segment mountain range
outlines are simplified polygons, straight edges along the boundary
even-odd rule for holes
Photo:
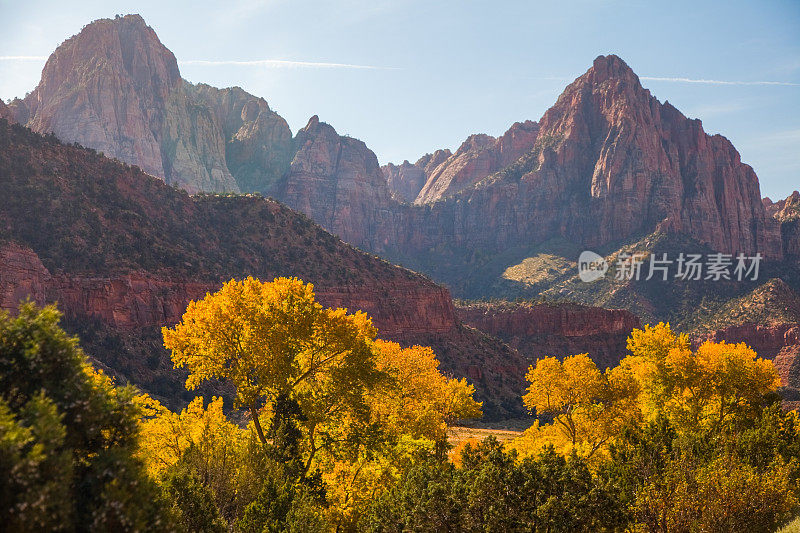
[[[724,136],[706,134],[701,123],[651,95],[625,61],[614,55],[601,56],[566,89],[538,121],[522,120],[498,137],[471,134],[456,151],[438,149],[412,163],[382,165],[364,142],[341,134],[314,115],[296,134],[265,100],[236,87],[221,89],[182,80],[176,59],[139,15],[94,21],[57,48],[44,67],[39,85],[24,98],[0,105],[0,117],[41,134],[54,134],[63,144],[8,125],[3,131],[2,175],[12,177],[3,194],[3,308],[27,291],[42,301],[59,300],[84,334],[91,319],[99,321],[97,338],[133,346],[131,331],[176,321],[184,304],[232,276],[292,274],[317,283],[322,303],[365,309],[388,338],[434,345],[448,371],[470,377],[500,416],[520,411],[511,398],[519,392],[526,360],[563,351],[588,351],[609,365],[624,352],[624,336],[642,321],[668,320],[702,338],[758,341],[766,357],[780,357],[785,386],[800,387],[800,345],[795,308],[800,288],[800,195],[775,202],[761,198],[757,175]],[[761,277],[754,281],[650,282],[606,278],[590,285],[577,279],[577,255],[589,248],[613,262],[626,252],[651,254],[707,253],[760,255],[765,258]],[[458,298],[547,300],[539,304],[452,304],[449,291],[433,282],[443,283]],[[431,279],[391,265],[369,254],[429,275]],[[130,347],[132,357],[161,348]],[[229,197],[185,192],[245,194]],[[153,365],[164,370],[163,352]],[[733,313],[744,307],[759,312]],[[112,353],[94,344],[97,353]]]

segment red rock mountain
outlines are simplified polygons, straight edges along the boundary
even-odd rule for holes
[[[471,187],[488,176],[508,166],[533,149],[539,128],[537,123],[530,121],[515,123],[504,135],[497,139],[484,134],[472,135],[446,160],[426,174],[427,179],[415,200],[417,204],[432,203]]]
[[[175,59],[137,14],[110,20],[98,20],[61,45],[46,63],[39,86],[26,98],[11,105],[17,120],[40,132],[54,131],[61,140],[85,144],[190,190],[265,192],[312,217],[325,228],[357,246],[418,267],[439,262],[442,249],[470,254],[495,253],[560,237],[590,248],[625,240],[660,229],[685,234],[720,251],[755,253],[774,258],[783,257],[779,226],[762,205],[756,175],[724,137],[706,135],[699,120],[690,120],[668,103],[661,103],[642,87],[635,73],[617,56],[599,56],[589,70],[571,84],[538,122],[518,122],[497,140],[485,135],[473,135],[453,154],[441,151],[412,164],[380,168],[376,157],[362,142],[338,135],[333,128],[313,118],[292,142],[287,124],[262,100],[240,90],[193,86],[181,79]],[[405,204],[415,194],[416,208]]]
[[[175,57],[137,14],[102,20],[89,24],[78,34],[64,42],[49,58],[43,70],[40,84],[23,100],[15,100],[12,105],[16,120],[39,132],[52,132],[65,142],[77,142],[125,162],[139,166],[146,172],[192,192],[200,191],[237,192],[243,188],[231,172],[236,171],[246,190],[259,190],[262,184],[253,182],[253,167],[262,165],[268,180],[280,174],[288,156],[290,133],[285,121],[269,109],[265,101],[251,96],[238,89],[218,90],[203,86],[195,87],[181,79]],[[281,171],[272,169],[277,164]]]
[[[400,165],[389,163],[381,168],[386,178],[388,187],[398,200],[409,203],[414,201],[432,173],[442,164],[452,156],[451,150],[443,149],[423,156],[416,163],[412,164],[407,160]]]
[[[11,109],[9,109],[4,102],[0,98],[0,118],[4,119],[8,121],[14,121],[14,115]]]
[[[779,226],[762,205],[757,177],[725,137],[706,135],[699,120],[689,120],[668,103],[662,104],[643,88],[633,71],[617,56],[599,57],[589,71],[571,84],[537,124],[520,125],[495,142],[485,136],[475,136],[432,172],[416,200],[427,206],[413,207],[396,203],[380,180],[373,155],[361,144],[349,146],[360,153],[351,157],[367,165],[356,174],[350,166],[341,175],[334,167],[320,168],[308,185],[328,191],[343,189],[352,199],[348,204],[311,191],[278,197],[358,246],[399,259],[416,259],[444,246],[462,250],[495,252],[518,246],[530,246],[558,236],[591,248],[621,241],[659,229],[684,234],[719,251],[755,253],[778,259],[783,256]],[[310,149],[296,152],[292,165],[312,165],[322,155],[314,153],[313,130],[304,134],[304,145]],[[499,153],[510,159],[527,149],[515,162],[491,174]],[[325,130],[326,142],[336,144],[333,131]]]
[[[800,192],[795,191],[787,198],[774,203],[768,198],[763,199],[766,211],[780,223],[783,246],[785,254],[789,260],[794,262],[799,269],[800,267]]]

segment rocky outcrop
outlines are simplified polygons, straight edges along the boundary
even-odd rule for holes
[[[451,157],[432,172],[416,199],[414,203],[431,203],[452,195],[472,185],[495,170],[492,149],[496,139],[486,134],[476,134],[468,137]]]
[[[332,126],[320,121],[317,116],[313,116],[305,127],[298,132],[294,140],[295,153],[288,171],[278,191],[278,198],[294,209],[303,212],[325,228],[350,243],[363,249],[371,249],[392,247],[402,232],[402,212],[407,208],[393,199],[374,153],[360,140],[339,135]]]
[[[529,121],[515,123],[503,136],[497,139],[484,134],[472,135],[463,143],[454,154],[428,174],[428,179],[414,201],[419,204],[431,203],[452,195],[472,186],[488,176],[508,166],[533,149],[539,128],[537,123]]]
[[[21,121],[36,131],[54,133],[65,142],[79,142],[126,162],[137,164],[146,172],[161,177],[165,176],[161,154],[159,134],[164,120],[164,105],[181,81],[174,55],[162,45],[153,31],[137,15],[122,18],[96,21],[58,47],[45,64],[39,85],[24,99],[26,119]]]
[[[791,195],[774,203],[769,197],[763,198],[763,204],[766,210],[767,214],[782,222],[800,217],[800,191],[794,191]]]
[[[192,85],[185,82],[186,91],[212,110],[222,131],[222,136],[226,140],[225,157],[227,166],[241,191],[270,194],[288,168],[292,155],[292,134],[286,121],[279,115],[270,109],[266,100],[251,95],[238,87],[218,89],[205,84]]]
[[[21,300],[29,298],[41,305],[57,302],[61,311],[70,319],[93,319],[118,329],[127,330],[177,324],[190,301],[204,297],[206,293],[218,290],[222,283],[205,282],[159,277],[144,271],[113,275],[92,276],[63,273],[52,275],[32,249],[13,243],[0,247],[0,309],[15,310]],[[341,307],[368,312],[381,335],[402,340],[405,334],[446,334],[458,326],[448,290],[435,286],[426,286],[412,280],[387,280],[386,284],[376,287],[353,286],[333,287],[316,287],[316,297],[324,306]]]
[[[800,192],[794,191],[790,196],[786,198],[773,203],[769,198],[764,198],[763,202],[768,214],[777,220],[780,224],[783,247],[784,253],[787,258],[796,262],[800,263]]]
[[[430,154],[426,154],[413,164],[406,160],[401,165],[387,164],[381,168],[390,190],[397,200],[409,203],[414,201],[430,176],[436,168],[447,160],[453,154],[447,149],[442,149]]]
[[[14,114],[12,110],[0,99],[0,119],[4,119],[10,122],[15,121]]]
[[[541,304],[476,304],[458,306],[457,314],[460,320],[469,325],[505,341],[532,362],[544,357],[552,356],[561,357],[587,352],[601,369],[615,366],[626,354],[626,341],[632,330],[641,327],[641,322],[634,314],[624,310],[613,310],[570,304],[557,305]]]

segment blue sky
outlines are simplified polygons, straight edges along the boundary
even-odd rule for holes
[[[20,97],[36,85],[46,56],[60,43],[93,19],[135,12],[141,14],[178,58],[183,76],[193,82],[204,82],[220,87],[236,85],[265,98],[296,132],[314,113],[341,132],[364,140],[383,163],[417,159],[422,154],[443,147],[454,149],[470,133],[502,134],[514,121],[539,118],[567,83],[585,71],[598,54],[619,54],[642,78],[643,84],[662,101],[668,100],[690,117],[701,119],[707,132],[726,135],[760,176],[763,195],[779,199],[800,186],[800,1],[658,2],[608,1],[540,2],[373,0],[320,1],[276,0],[215,2],[117,1],[27,2],[0,0],[0,98]]]

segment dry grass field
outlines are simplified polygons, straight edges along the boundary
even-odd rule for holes
[[[498,441],[503,442],[511,440],[521,434],[522,430],[499,429],[470,427],[457,426],[453,426],[448,429],[448,435],[450,444],[456,447],[462,442],[472,439],[480,441],[489,436],[494,436]]]

